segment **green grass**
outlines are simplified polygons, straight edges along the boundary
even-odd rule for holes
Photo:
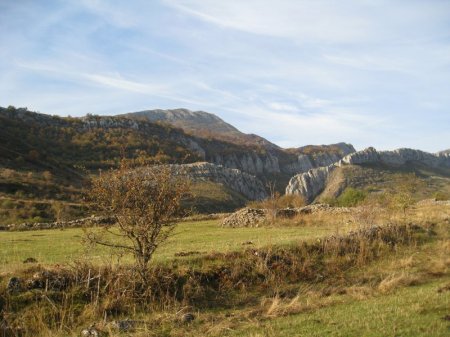
[[[444,318],[450,314],[450,290],[437,291],[450,285],[450,243],[446,209],[441,209],[438,215],[434,209],[426,208],[414,215],[424,220],[436,220],[435,233],[409,246],[400,245],[393,251],[383,251],[376,260],[344,270],[337,269],[335,273],[321,280],[308,280],[290,283],[282,280],[226,293],[227,299],[234,298],[226,304],[212,300],[211,307],[201,305],[184,308],[194,312],[197,318],[191,325],[178,324],[177,313],[181,307],[176,306],[162,309],[128,312],[122,318],[138,319],[151,324],[148,332],[140,330],[128,335],[136,337],[151,336],[245,336],[249,337],[302,336],[365,336],[370,337],[387,336],[447,336],[450,332],[450,322]],[[183,260],[176,264],[183,267],[197,262],[188,257],[177,258],[173,255],[178,252],[199,251],[203,253],[232,251],[244,249],[248,247],[289,245],[302,240],[312,240],[335,233],[342,220],[333,215],[321,218],[317,216],[306,217],[289,225],[257,228],[221,228],[219,220],[180,223],[170,241],[158,251],[155,260],[160,263],[176,259]],[[81,242],[83,231],[78,229],[24,232],[0,232],[0,272],[19,273],[24,259],[31,256],[36,258],[42,263],[71,263],[83,254],[84,248]],[[108,259],[109,252],[105,249],[96,249],[87,255],[99,263]],[[84,311],[86,322],[94,322],[96,318],[89,310]],[[340,232],[350,229],[350,225],[340,225]],[[79,335],[80,328],[73,328],[72,336]],[[270,311],[275,302],[279,310]],[[31,315],[33,307],[23,311]],[[253,245],[242,245],[247,241],[253,241]],[[68,331],[60,332],[62,336],[68,336]],[[335,220],[334,225],[327,224],[331,219]],[[393,279],[399,280],[381,287]],[[39,318],[40,312],[34,312]]]
[[[308,312],[270,320],[265,322],[257,328],[253,325],[249,325],[229,336],[300,336],[304,337],[311,336],[379,337],[406,336],[450,336],[450,322],[443,317],[450,314],[450,291],[442,292],[436,291],[441,287],[449,283],[450,278],[448,277],[424,285],[404,288],[400,289],[393,294],[376,296],[368,299],[350,302],[343,299],[342,303]]]
[[[220,228],[220,219],[211,221],[185,222],[178,224],[173,236],[156,253],[155,260],[161,262],[173,259],[175,253],[180,252],[198,251],[202,253],[235,251],[252,247],[271,245],[285,245],[301,240],[312,239],[325,236],[334,232],[336,227],[323,225],[319,226],[264,227],[256,228]],[[23,260],[29,257],[33,257],[43,264],[68,263],[84,256],[98,262],[107,261],[111,254],[109,249],[98,247],[89,250],[82,244],[83,230],[79,228],[60,230],[46,230],[19,232],[0,232],[0,272],[11,270],[23,266]],[[242,245],[248,241],[252,241],[254,245]]]

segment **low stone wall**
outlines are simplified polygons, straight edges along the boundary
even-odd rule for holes
[[[450,206],[450,200],[443,200],[429,199],[425,199],[418,202],[417,201],[417,206],[432,206],[436,205],[443,206]]]
[[[244,208],[239,210],[225,218],[222,223],[222,227],[258,227],[267,223],[270,219],[270,210],[264,209]],[[348,213],[356,210],[356,208],[353,209],[345,207],[334,207],[324,204],[315,204],[299,208],[292,208],[278,209],[276,212],[276,218],[291,218],[301,214],[309,214],[321,212],[336,214]]]
[[[267,210],[263,209],[243,208],[243,209],[237,211],[233,213],[222,222],[222,227],[258,227],[264,223],[267,220],[268,212]]]
[[[29,231],[33,230],[54,229],[74,228],[81,227],[109,225],[113,224],[113,219],[109,217],[103,217],[99,216],[97,217],[93,216],[93,217],[78,219],[69,221],[65,221],[46,223],[24,223],[16,224],[0,225],[0,231]]]

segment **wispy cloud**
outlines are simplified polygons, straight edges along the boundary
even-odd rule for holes
[[[380,1],[234,0],[225,1],[205,0],[169,0],[124,2],[101,0],[44,1],[0,2],[0,44],[7,47],[0,49],[0,105],[28,106],[42,112],[81,115],[87,113],[117,113],[143,109],[184,107],[213,112],[244,131],[259,134],[282,145],[299,146],[308,143],[322,143],[348,141],[360,148],[371,145],[385,148],[410,145],[436,151],[449,146],[450,102],[450,2],[437,0]]]

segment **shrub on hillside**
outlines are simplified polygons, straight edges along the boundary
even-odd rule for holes
[[[280,195],[277,193],[272,197],[270,197],[264,200],[258,201],[251,201],[246,205],[251,208],[264,209],[273,209],[294,208],[299,208],[305,206],[306,202],[303,196],[291,194],[287,195]]]
[[[433,196],[436,201],[445,201],[450,200],[450,195],[448,193],[444,193],[444,192],[439,191],[435,193],[434,194]]]
[[[350,188],[346,188],[344,192],[336,199],[336,204],[337,206],[346,207],[353,207],[358,205],[363,202],[366,198],[368,193],[362,190],[349,187]]]

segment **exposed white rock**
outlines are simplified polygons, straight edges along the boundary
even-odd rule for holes
[[[198,162],[200,163],[186,164],[177,165],[179,164],[169,165],[177,172],[187,174],[191,179],[199,181],[210,181],[222,184],[240,193],[250,200],[261,200],[267,197],[267,193],[262,182],[253,175],[243,172],[238,169],[233,169],[205,162]]]
[[[327,184],[330,173],[337,167],[345,165],[356,165],[374,163],[380,163],[392,166],[401,166],[408,162],[418,162],[431,167],[450,167],[450,154],[444,153],[433,154],[418,150],[404,148],[391,151],[378,151],[372,147],[370,147],[364,150],[352,153],[333,164],[328,166],[311,169],[307,172],[295,175],[290,181],[286,189],[286,194],[298,194],[304,197],[307,201],[311,202],[314,198],[320,194]]]
[[[364,150],[353,153],[346,156],[342,159],[342,163],[347,164],[355,164],[374,163],[378,162],[393,166],[400,166],[411,161],[419,162],[431,167],[440,167],[438,166],[450,167],[450,157],[448,154],[442,153],[435,154],[413,149],[403,148],[391,151],[378,151],[371,147]]]
[[[306,200],[306,201],[310,202],[325,188],[329,175],[337,166],[335,165],[331,165],[329,166],[312,169],[307,172],[299,174],[291,178],[287,187],[286,188],[286,194],[295,194],[303,196]]]

